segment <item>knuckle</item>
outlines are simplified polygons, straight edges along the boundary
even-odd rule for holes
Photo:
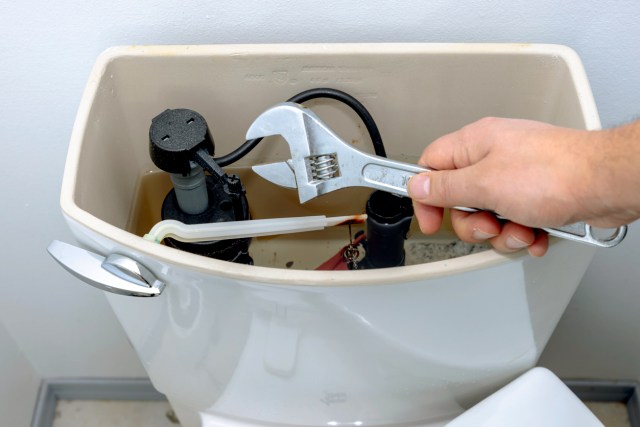
[[[492,116],[487,116],[485,117],[484,117],[477,122],[481,123],[484,126],[490,127],[493,126],[503,119]]]
[[[491,116],[485,117],[479,120],[478,124],[479,128],[478,132],[480,132],[484,137],[488,137],[492,135],[499,130],[499,129],[504,122],[504,119]]]

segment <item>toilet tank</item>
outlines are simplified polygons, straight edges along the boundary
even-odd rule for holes
[[[166,394],[185,426],[216,425],[427,425],[452,418],[535,364],[596,250],[592,247],[552,238],[547,256],[537,260],[523,252],[504,256],[486,247],[471,247],[456,241],[448,223],[436,236],[422,236],[414,224],[406,245],[408,265],[381,270],[318,271],[314,269],[349,242],[345,228],[254,239],[250,250],[256,265],[241,265],[198,256],[141,238],[159,218],[161,201],[171,185],[167,176],[152,164],[148,151],[148,133],[152,118],[167,108],[190,108],[200,113],[208,122],[219,156],[230,152],[243,143],[246,129],[262,111],[308,88],[330,87],[348,92],[360,100],[377,120],[389,158],[415,163],[428,142],[485,116],[524,118],[580,129],[599,129],[599,121],[591,91],[578,56],[566,46],[514,44],[303,44],[295,45],[137,46],[110,48],[99,57],[84,91],[70,143],[61,196],[63,214],[79,243],[99,255],[121,254],[146,266],[166,287],[156,299],[105,294],[156,388]],[[359,188],[345,189],[300,205],[295,191],[274,186],[251,172],[250,165],[288,159],[288,146],[282,140],[269,139],[227,169],[239,175],[245,185],[253,218],[362,213],[369,191]],[[363,151],[373,152],[368,135],[354,113],[329,99],[306,103],[344,139]]]

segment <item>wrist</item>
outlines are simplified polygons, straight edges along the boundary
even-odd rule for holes
[[[600,131],[590,132],[590,139],[593,139],[593,146],[595,150],[591,150],[595,168],[593,174],[594,179],[593,188],[597,208],[592,222],[597,224],[603,222],[607,224],[616,226],[631,222],[640,217],[640,121],[626,126]]]

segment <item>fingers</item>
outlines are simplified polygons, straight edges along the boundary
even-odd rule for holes
[[[533,244],[529,246],[528,250],[529,254],[535,257],[541,257],[545,255],[548,249],[549,241],[548,234],[541,230],[535,230],[536,236]]]
[[[472,213],[451,209],[452,227],[461,240],[471,243],[481,243],[487,241],[499,252],[510,253],[516,252],[526,248],[531,256],[541,257],[546,254],[548,247],[548,234],[541,230],[536,230],[511,222],[501,223],[492,213],[484,211]],[[433,234],[440,228],[443,218],[443,209],[414,202],[414,213],[419,223],[420,229],[424,234]]]
[[[534,243],[536,236],[533,229],[511,222],[506,222],[502,227],[501,233],[496,237],[491,239],[490,242],[495,249],[501,252],[510,253],[518,251],[527,248]]]
[[[500,224],[496,217],[489,212],[484,212],[470,213],[452,209],[450,212],[454,232],[459,236],[461,240],[471,243],[479,243],[496,237],[500,234],[501,228]]]
[[[548,247],[547,233],[511,222],[501,222],[489,211],[498,212],[520,221],[527,222],[527,216],[522,212],[520,200],[532,195],[521,192],[522,180],[516,179],[523,174],[521,165],[527,163],[531,153],[521,151],[515,162],[513,141],[520,142],[525,138],[531,139],[530,131],[538,131],[551,125],[541,123],[514,119],[485,118],[436,140],[425,149],[418,162],[434,170],[411,177],[407,186],[410,197],[414,200],[414,208],[423,232],[429,234],[436,231],[442,220],[442,210],[434,207],[448,208],[464,206],[486,210],[482,212],[469,213],[452,210],[451,215],[454,231],[464,241],[475,243],[489,241],[497,251],[514,252],[527,248],[531,256],[543,256]],[[544,156],[538,156],[542,164],[549,164]],[[529,143],[521,143],[519,147],[532,147]],[[538,152],[548,152],[539,148]],[[535,146],[544,148],[544,144]],[[540,196],[534,193],[533,198]]]
[[[435,140],[424,150],[419,163],[433,169],[440,170],[456,169],[466,167],[477,162],[485,156],[489,152],[491,138],[488,137],[492,129],[501,123],[502,119],[490,118],[485,118],[466,126],[459,130],[443,136]]]
[[[447,207],[464,206],[488,210],[494,210],[489,195],[483,189],[483,174],[475,171],[473,166],[465,168],[452,170],[435,171],[419,174],[411,177],[407,186],[408,193],[411,198],[421,203],[433,206]]]
[[[526,248],[531,255],[537,257],[543,256],[548,248],[548,235],[544,231],[536,230],[511,222],[507,222],[501,225],[495,216],[489,212],[470,213],[451,209],[451,219],[454,230],[461,240],[471,243],[477,243],[489,241],[496,250],[506,253],[512,253]]]
[[[440,228],[443,218],[443,209],[436,207],[422,204],[414,201],[413,204],[414,210],[414,214],[419,224],[421,232],[425,234],[433,234]]]

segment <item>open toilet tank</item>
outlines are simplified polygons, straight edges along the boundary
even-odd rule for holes
[[[113,48],[103,54],[93,69],[80,106],[68,154],[61,199],[63,213],[79,243],[102,256],[117,253],[139,261],[167,286],[158,298],[137,298],[105,293],[156,388],[166,394],[184,426],[278,426],[441,425],[535,364],[583,275],[595,248],[552,238],[548,255],[536,260],[524,252],[506,256],[487,248],[465,255],[428,263],[422,254],[439,243],[456,242],[448,227],[433,237],[422,236],[415,225],[406,246],[410,265],[388,269],[353,271],[316,271],[312,270],[349,242],[346,228],[255,239],[250,251],[257,265],[242,265],[206,258],[147,241],[141,237],[159,218],[160,202],[171,186],[168,177],[153,166],[148,151],[150,119],[168,108],[190,108],[200,113],[207,121],[216,146],[216,157],[230,152],[242,143],[248,126],[264,110],[308,88],[331,87],[350,93],[365,105],[376,120],[389,158],[414,163],[430,141],[485,116],[528,118],[581,129],[598,129],[599,122],[591,92],[579,58],[569,48],[548,45],[424,44],[367,44],[359,45],[252,45]],[[369,189],[345,189],[299,205],[296,191],[274,186],[251,172],[248,166],[289,158],[287,143],[271,137],[229,169],[242,177],[253,218],[362,214]],[[329,99],[306,103],[344,139],[363,151],[373,152],[368,136],[355,113]]]

